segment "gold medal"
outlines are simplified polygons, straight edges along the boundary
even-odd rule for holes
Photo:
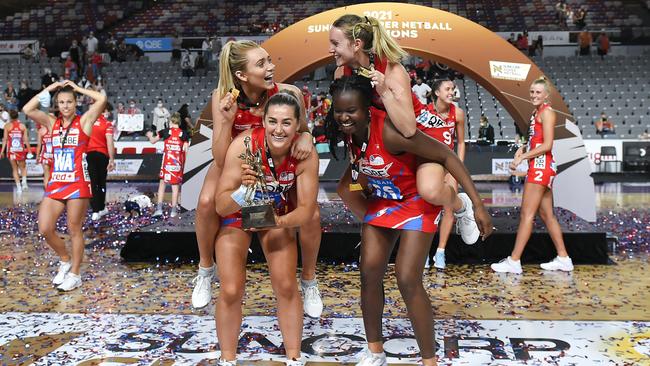
[[[351,192],[358,191],[362,191],[363,189],[363,187],[358,183],[352,183],[350,184],[349,185],[349,189]]]
[[[234,88],[231,88],[229,92],[233,95],[234,99],[237,99],[240,93],[238,89]]]
[[[369,79],[371,78],[370,73],[372,71],[371,69],[360,66],[360,67],[356,69],[356,74],[359,75],[360,75]]]

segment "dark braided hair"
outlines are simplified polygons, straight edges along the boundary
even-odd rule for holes
[[[338,95],[344,92],[351,91],[355,91],[361,94],[364,108],[369,108],[371,104],[373,90],[369,79],[362,76],[354,75],[344,76],[336,80],[331,84],[329,92],[332,97],[333,103],[325,119],[325,133],[328,140],[329,140],[330,152],[337,161],[336,148],[339,142],[343,141],[346,146],[345,152],[347,156],[347,142],[344,135],[340,130],[338,123],[335,120],[333,114],[335,107],[334,101]]]

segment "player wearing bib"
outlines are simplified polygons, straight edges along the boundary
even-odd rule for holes
[[[251,151],[255,152],[260,151],[262,155],[263,168],[265,173],[264,179],[267,191],[265,197],[273,200],[275,204],[275,210],[277,215],[283,215],[295,210],[295,203],[288,201],[289,191],[295,186],[295,176],[298,160],[290,156],[286,159],[277,167],[274,166],[275,173],[273,173],[269,164],[268,155],[264,137],[265,131],[263,127],[259,127],[252,130],[251,135]],[[222,218],[222,227],[228,227],[241,228],[241,210],[235,213]],[[264,198],[261,192],[256,192],[256,199]]]
[[[163,200],[166,184],[170,184],[172,188],[172,208],[170,214],[171,217],[176,217],[178,213],[177,205],[180,185],[183,179],[183,168],[185,159],[185,155],[188,147],[190,138],[188,133],[182,130],[180,127],[181,118],[179,113],[174,113],[170,119],[170,128],[159,131],[156,137],[151,131],[147,131],[147,136],[152,144],[156,143],[160,140],[164,140],[164,148],[161,169],[159,175],[160,181],[159,183],[157,208],[153,215],[154,217],[163,216]]]
[[[418,127],[428,135],[443,143],[451,149],[457,148],[457,154],[460,160],[464,162],[465,152],[465,142],[464,138],[465,130],[465,115],[463,111],[453,103],[455,96],[455,84],[449,78],[442,78],[434,81],[433,87],[434,93],[434,101],[432,104],[432,112],[428,121],[418,119]],[[445,260],[445,249],[454,224],[453,207],[445,207],[440,225],[439,242],[434,258],[434,267],[444,269],[446,265]],[[458,184],[450,174],[446,173],[444,177],[445,184],[449,186],[457,193],[458,191]],[[418,187],[425,187],[428,183],[425,175],[419,175],[418,183]],[[427,188],[421,188],[423,191]],[[458,143],[456,147],[456,140]]]
[[[106,194],[106,186],[107,174],[115,168],[114,157],[115,152],[113,140],[113,123],[107,119],[112,109],[111,105],[107,103],[107,107],[100,116],[93,124],[92,132],[90,138],[87,155],[88,168],[93,196],[90,201],[92,211],[91,220],[96,221],[108,213],[108,211],[105,206]]]
[[[396,128],[388,115],[370,106],[372,88],[368,80],[361,76],[349,76],[336,80],[329,89],[333,99],[332,113],[327,122],[328,136],[332,149],[342,140],[353,149],[350,153],[351,163],[342,180],[351,183],[346,203],[355,216],[363,221],[361,247],[361,304],[368,347],[357,366],[387,365],[382,340],[382,319],[384,299],[383,282],[389,258],[398,237],[400,241],[395,267],[398,286],[406,305],[424,365],[435,365],[433,319],[430,301],[422,283],[422,275],[426,258],[436,229],[436,222],[441,208],[430,205],[418,196],[415,176],[419,161],[433,161],[439,163],[458,179],[476,207],[475,215],[484,236],[490,235],[492,229],[491,220],[466,169],[456,155],[445,145],[419,131],[409,138],[405,138]],[[368,194],[356,189],[364,186]]]
[[[86,154],[90,136],[83,131],[79,116],[74,116],[71,123],[65,129],[63,120],[60,118],[56,120],[52,128],[53,163],[53,167],[48,185],[45,191],[45,196],[55,200],[62,200],[88,198],[92,196],[90,184],[90,179],[87,169]]]
[[[356,74],[364,76],[371,80],[374,89],[370,98],[373,106],[386,111],[400,133],[407,138],[414,135],[415,131],[422,129],[419,125],[426,124],[435,119],[430,110],[421,103],[411,88],[409,75],[400,62],[407,54],[388,33],[377,19],[349,14],[336,19],[329,32],[330,42],[329,52],[333,55],[338,67],[334,77]],[[418,192],[423,199],[433,205],[451,207],[458,217],[457,228],[466,243],[473,244],[478,240],[480,233],[473,219],[471,201],[464,196],[456,193],[451,185],[445,183],[445,171],[440,164],[429,162],[420,162],[417,171]],[[348,183],[341,180],[341,198],[345,203],[349,198],[344,189]]]
[[[370,225],[393,229],[421,231],[428,233],[436,233],[438,218],[442,207],[431,205],[422,199],[417,193],[415,174],[417,167],[417,159],[415,155],[409,154],[392,155],[383,147],[383,125],[386,113],[371,106],[370,112],[371,118],[369,128],[370,134],[366,151],[362,154],[358,146],[351,155],[360,156],[358,160],[359,172],[366,176],[368,189],[372,192],[363,222]]]
[[[215,211],[215,195],[217,183],[223,167],[224,157],[233,137],[248,129],[261,126],[263,111],[268,100],[279,91],[287,90],[299,95],[300,91],[293,85],[274,83],[273,78],[275,66],[271,61],[269,54],[254,41],[230,41],[222,48],[218,88],[213,93],[212,102],[213,129],[212,148],[213,162],[208,169],[198,201],[195,225],[200,257],[198,274],[193,281],[195,285],[192,295],[192,305],[197,308],[206,306],[211,301],[211,282],[215,272],[214,261],[215,240],[220,226],[220,220]],[[302,268],[301,275],[305,312],[312,317],[319,317],[323,307],[316,281],[316,263],[321,239],[320,212],[316,209],[311,219],[299,229]],[[313,149],[313,139],[308,129],[304,111],[305,107],[300,99],[300,107],[303,112],[300,119],[299,136],[292,146],[292,156],[299,160],[307,158]]]
[[[40,94],[33,97],[23,108],[23,112],[30,118],[52,132],[53,163],[50,177],[43,200],[39,207],[38,225],[39,231],[46,241],[60,257],[59,269],[52,281],[60,291],[70,291],[82,285],[80,270],[84,252],[84,242],[82,226],[88,205],[88,199],[91,195],[90,183],[86,167],[85,156],[94,123],[105,108],[106,96],[93,90],[81,88],[70,81],[52,83],[40,93],[45,95],[58,90],[55,98],[59,113],[58,119],[39,110],[39,102]],[[72,254],[68,253],[64,242],[56,231],[56,221],[65,209],[67,213],[67,227],[72,243]],[[77,93],[91,98],[95,101],[82,116],[76,116]]]
[[[29,140],[28,132],[25,126],[18,119],[18,112],[12,109],[9,113],[11,122],[5,124],[1,150],[0,151],[0,158],[4,157],[5,153],[9,160],[12,168],[12,173],[16,186],[16,191],[21,194],[22,190],[28,188],[26,177],[26,158],[29,147],[27,143]],[[22,177],[22,184],[21,181],[21,175]]]
[[[43,171],[43,179],[44,187],[47,187],[53,162],[52,138],[52,134],[45,126],[41,126],[38,131],[39,137],[37,145],[37,163],[42,165]]]
[[[553,180],[557,173],[556,165],[551,150],[528,161],[528,169],[526,182],[530,183],[543,185],[551,189]],[[530,151],[540,146],[544,143],[544,135],[543,126],[540,117],[545,109],[551,109],[550,104],[544,103],[535,110],[531,116],[529,128],[529,138],[526,150]]]
[[[318,155],[313,149],[307,159],[299,160],[291,156],[291,149],[298,134],[299,122],[304,111],[297,95],[286,92],[279,92],[267,101],[264,117],[264,127],[242,132],[230,145],[226,154],[223,172],[220,178],[216,202],[217,212],[225,218],[217,237],[216,252],[220,282],[220,293],[217,301],[216,314],[217,334],[221,351],[219,365],[235,365],[242,318],[242,302],[245,289],[246,261],[252,233],[241,229],[238,225],[226,224],[227,218],[241,210],[247,186],[257,183],[260,178],[276,200],[276,226],[267,230],[258,231],[258,236],[268,264],[273,290],[277,300],[277,316],[287,359],[284,363],[294,366],[303,365],[301,359],[301,340],[303,325],[303,311],[297,284],[295,280],[297,256],[295,228],[309,221],[317,206],[318,178]],[[244,142],[247,137],[251,138],[251,152],[261,148],[264,165],[264,177],[257,177],[250,167],[243,165],[239,156],[246,151]],[[296,189],[297,197],[295,209],[283,196],[291,189]]]
[[[552,152],[556,119],[556,114],[547,101],[549,94],[549,82],[543,77],[534,81],[530,88],[530,99],[535,109],[532,114],[529,129],[529,140],[526,152],[523,147],[518,149],[510,166],[511,171],[515,172],[517,167],[523,160],[528,160],[529,166],[523,192],[519,226],[517,232],[514,248],[510,256],[497,263],[492,264],[491,268],[497,272],[523,273],[520,259],[531,235],[536,213],[540,216],[547,228],[550,236],[557,251],[557,256],[550,262],[541,264],[541,269],[550,270],[573,271],[572,261],[567,252],[564,242],[561,228],[554,213],[552,183],[556,170]]]

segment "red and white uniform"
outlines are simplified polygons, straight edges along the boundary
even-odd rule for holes
[[[240,109],[236,113],[234,122],[231,130],[233,139],[242,132],[251,129],[255,128],[262,127],[263,123],[263,119],[262,116],[255,115],[251,113],[250,109]],[[275,83],[273,89],[267,91],[267,100],[278,92],[280,88]]]
[[[52,133],[44,127],[41,129],[45,129],[46,133],[41,136],[41,146],[40,157],[38,163],[42,165],[47,165],[52,167],[53,163],[53,156],[52,137]]]
[[[164,140],[164,152],[161,169],[158,177],[166,183],[173,185],[181,184],[183,179],[183,169],[185,158],[185,151],[183,151],[183,147],[186,142],[189,141],[189,135],[181,129],[176,127],[172,127],[159,132],[159,137]]]
[[[428,135],[441,142],[453,150],[455,146],[456,114],[456,107],[453,103],[449,105],[448,117],[444,118],[435,110],[435,102],[430,113],[422,113],[416,118],[418,130],[419,129]]]
[[[53,165],[50,179],[45,191],[45,196],[53,199],[62,200],[92,197],[90,183],[85,156],[90,138],[82,129],[79,116],[75,116],[68,128],[63,128],[63,120],[60,118],[56,120],[52,128]]]
[[[15,120],[10,123],[11,128],[9,130],[8,134],[8,138],[7,155],[10,160],[22,161],[26,160],[27,149],[25,145],[24,132],[21,128],[21,124],[19,120]]]
[[[418,195],[416,183],[417,157],[413,154],[405,153],[398,155],[391,154],[384,148],[383,137],[384,120],[386,113],[371,106],[370,134],[366,152],[359,162],[359,171],[368,178],[368,187],[372,192],[372,196],[368,202],[368,209],[364,218],[363,222],[370,225],[394,229],[418,231],[430,233],[436,232],[440,214],[442,207],[429,204]],[[354,156],[360,156],[360,148],[350,145],[355,151]]]
[[[266,184],[267,197],[272,198],[275,203],[275,210],[277,215],[284,215],[294,210],[295,206],[288,198],[289,191],[294,187],[296,180],[296,169],[299,161],[289,154],[278,166],[275,166],[275,177],[272,171],[269,163],[269,159],[265,142],[265,129],[261,127],[254,129],[251,134],[251,151],[254,153],[261,148],[264,173],[264,177]],[[222,218],[222,226],[241,228],[241,211],[235,213]],[[263,197],[259,191],[255,195],[258,199]]]
[[[556,165],[551,151],[529,160],[529,164],[526,182],[529,183],[540,184],[552,189],[552,182],[557,173]],[[543,111],[548,108],[551,108],[549,104],[544,103],[533,112],[530,122],[529,131],[528,152],[540,145],[544,142],[543,127],[540,117]]]
[[[100,115],[98,119],[94,122],[92,131],[87,151],[89,152],[94,151],[100,152],[108,157],[109,155],[106,137],[106,135],[113,135],[113,126],[112,122],[107,120],[103,115]]]

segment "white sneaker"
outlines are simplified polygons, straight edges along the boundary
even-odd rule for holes
[[[23,190],[22,189],[21,185],[17,185],[16,188],[16,193],[21,194]]]
[[[71,263],[69,262],[60,262],[59,264],[59,268],[57,273],[51,282],[55,285],[60,285],[64,282],[66,274],[70,271],[71,267]]]
[[[385,353],[383,352],[378,354],[370,352],[367,348],[360,360],[355,366],[386,366],[388,365]]]
[[[237,362],[236,360],[229,360],[231,361],[224,360],[220,358],[218,361],[217,365],[220,366],[236,366]]]
[[[171,216],[172,218],[177,216],[178,214],[177,208],[175,207],[174,206],[171,210],[170,214],[170,218]]]
[[[71,272],[67,273],[63,282],[57,288],[58,290],[63,291],[70,291],[82,285],[82,283],[80,275],[77,275]]]
[[[159,217],[163,215],[163,213],[162,208],[157,208],[159,209],[156,209],[152,216],[153,217]]]
[[[317,285],[305,287],[301,285],[303,296],[303,309],[305,314],[312,318],[319,318],[321,315],[323,309],[323,305],[319,290]]]
[[[93,212],[91,216],[91,220],[94,221],[98,221],[100,217],[99,214],[99,212]]]
[[[453,213],[457,220],[456,229],[457,234],[461,235],[463,241],[469,245],[476,243],[478,240],[480,235],[480,231],[475,221],[472,202],[466,193],[461,193],[457,195],[463,202],[465,211],[461,213]]]
[[[540,264],[540,267],[545,270],[557,270],[564,271],[568,272],[573,271],[574,267],[571,258],[567,256],[565,259],[556,256],[552,261],[545,263]]]
[[[98,212],[98,216],[100,216],[97,218],[102,218],[102,217],[107,215],[108,213],[108,209],[104,208],[104,209]]]
[[[23,180],[22,183],[22,189],[24,190],[28,190],[29,188],[26,180]]]
[[[509,255],[508,257],[500,261],[501,262],[491,264],[491,268],[497,272],[507,272],[511,273],[520,274],[523,272],[520,261],[513,261]]]
[[[210,303],[211,299],[211,284],[214,276],[206,276],[198,275],[191,281],[195,285],[192,294],[192,306],[197,309],[202,308],[206,306]]]
[[[445,269],[446,265],[446,263],[445,252],[440,252],[436,251],[434,258],[434,267],[440,269]]]
[[[294,359],[290,360],[291,359],[287,359],[285,362],[285,365],[290,366],[304,366],[305,364],[303,361]]]

